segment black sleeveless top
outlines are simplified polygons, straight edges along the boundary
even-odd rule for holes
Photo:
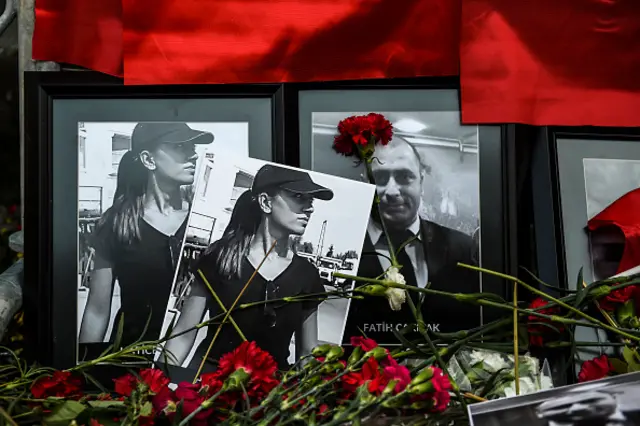
[[[305,259],[295,255],[287,268],[274,281],[269,281],[257,273],[236,305],[247,303],[264,301],[267,297],[271,300],[306,294],[319,295],[305,302],[278,302],[235,311],[231,315],[248,341],[255,341],[258,346],[272,355],[282,370],[288,369],[289,346],[293,335],[308,317],[317,310],[326,293],[317,269]],[[203,257],[197,263],[210,285],[226,308],[229,309],[255,270],[253,266],[247,258],[243,259],[240,279],[225,280],[219,278],[213,259]],[[217,360],[223,355],[233,350],[242,343],[242,339],[232,324],[228,321],[223,326],[208,356],[209,359]],[[223,312],[220,306],[195,270],[196,279],[192,285],[191,296],[202,296],[207,298],[207,309],[211,318]],[[203,358],[218,327],[217,323],[209,326],[207,330],[207,336],[198,347],[189,365],[189,369],[197,369]]]
[[[187,218],[173,236],[168,236],[152,226],[141,217],[139,221],[140,240],[130,245],[117,243],[110,227],[106,226],[96,232],[93,245],[97,254],[111,263],[114,279],[119,283],[121,306],[115,319],[110,341],[113,341],[118,323],[122,315],[124,320],[123,346],[130,344],[139,339],[150,316],[150,323],[142,340],[154,340],[159,339],[172,286],[176,266],[187,223]]]

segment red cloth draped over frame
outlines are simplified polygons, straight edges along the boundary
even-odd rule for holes
[[[302,81],[448,75],[458,74],[458,53],[460,14],[460,1],[449,0],[123,0],[124,26],[125,83],[130,84],[235,83]]]
[[[34,29],[32,59],[67,63],[77,65],[109,74],[119,76],[123,75],[122,33],[122,0],[36,0],[35,17],[36,21]]]
[[[623,254],[618,268],[617,273],[621,273],[634,267],[640,265],[640,219],[639,215],[640,207],[640,188],[631,191],[622,196],[588,221],[588,229],[591,231],[604,227],[612,226],[618,228],[624,235],[625,242]]]
[[[463,122],[517,122],[540,125],[640,126],[640,1],[635,0],[463,0],[460,60],[461,74]]]

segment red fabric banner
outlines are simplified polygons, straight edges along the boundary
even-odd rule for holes
[[[463,0],[460,56],[462,96],[462,116],[465,123],[495,123],[514,122],[540,125],[640,126],[640,1],[635,0]]]
[[[302,81],[452,75],[457,75],[460,13],[461,0],[123,0],[124,22],[125,84],[239,83]]]
[[[53,61],[77,65],[112,75],[123,76],[122,36],[122,0],[36,0],[34,33],[32,43],[32,57],[36,60]]]

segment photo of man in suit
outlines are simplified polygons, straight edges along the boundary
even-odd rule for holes
[[[369,224],[358,275],[365,277],[380,277],[390,265],[390,256],[385,227],[396,251],[406,242],[410,240],[397,254],[397,261],[403,265],[401,272],[408,285],[424,288],[428,285],[430,289],[464,293],[480,292],[480,278],[478,273],[459,266],[458,263],[477,264],[477,243],[472,236],[420,217],[419,213],[422,201],[423,185],[428,184],[428,167],[415,147],[401,137],[396,137],[386,146],[377,146],[372,168],[380,203],[378,212],[374,212]],[[367,297],[363,300],[352,300],[345,336],[365,334],[381,343],[397,341],[392,332],[416,322],[406,303],[400,311],[392,311],[384,298]],[[414,292],[408,293],[422,312],[427,325],[430,330],[444,332],[471,328],[480,324],[480,312],[478,308],[445,296],[427,295],[423,297]]]

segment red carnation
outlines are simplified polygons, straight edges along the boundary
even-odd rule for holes
[[[137,378],[131,374],[126,374],[113,380],[114,382],[114,391],[120,395],[127,397],[130,396],[133,391],[136,387],[138,382]]]
[[[140,377],[142,382],[146,384],[153,393],[157,393],[168,385],[170,381],[161,370],[149,368],[150,369],[144,369],[140,371]],[[114,389],[116,393],[126,397],[130,396],[133,391],[137,386],[139,382],[138,378],[131,374],[126,374],[118,378],[114,379]]]
[[[392,139],[393,131],[392,125],[382,114],[371,113],[366,115],[348,117],[338,123],[338,134],[334,139],[333,147],[335,151],[346,156],[352,156],[358,152],[357,146],[365,147],[371,144],[380,143],[385,146]]]
[[[365,353],[370,351],[378,347],[378,345],[376,341],[372,339],[359,336],[351,337],[350,342],[353,347],[360,347]],[[397,361],[390,355],[388,350],[385,349],[388,355],[386,358],[380,361],[383,367],[390,366],[394,366],[398,365]]]
[[[443,370],[437,367],[433,366],[429,367],[434,371],[433,376],[431,380],[434,386],[435,391],[439,392],[444,391],[448,391],[452,389],[451,383],[447,375],[445,375]]]
[[[244,341],[235,350],[222,356],[219,362],[218,369],[213,373],[202,375],[202,381],[203,385],[207,385],[211,394],[217,392],[225,381],[237,370],[242,369],[248,374],[249,378],[245,384],[245,388],[249,396],[253,398],[260,398],[266,395],[279,383],[275,376],[277,369],[277,365],[273,357],[267,352],[260,349],[255,342],[250,342]],[[228,394],[225,398],[230,399]]]
[[[533,315],[529,315],[527,328],[529,336],[529,342],[531,346],[543,346],[545,341],[544,337],[550,333],[552,329],[540,323],[551,324],[560,331],[564,331],[564,327],[561,324],[539,316]],[[537,310],[538,308],[543,308],[549,305],[549,302],[544,299],[539,297],[532,301],[529,307],[530,311],[536,309],[539,314],[550,315],[557,315],[560,313],[560,309],[556,306],[554,306],[544,309]]]
[[[367,352],[374,349],[378,346],[377,342],[372,339],[359,336],[354,336],[356,337],[351,337],[350,341],[351,345],[355,347],[359,346],[360,347],[366,352]]]
[[[600,379],[609,376],[613,369],[611,364],[607,355],[600,355],[602,356],[583,362],[578,376],[579,382],[585,382]]]
[[[174,392],[167,386],[161,389],[157,394],[153,396],[152,400],[152,404],[155,411],[164,413],[168,417],[170,421],[175,414],[176,410],[177,398]]]
[[[388,379],[390,381],[396,380],[397,382],[394,390],[396,394],[402,392],[408,386],[412,379],[409,371],[407,367],[396,364],[397,365],[388,366],[384,368],[384,374]]]
[[[443,370],[434,366],[430,366],[431,370],[433,371],[433,375],[430,381],[433,387],[433,391],[414,396],[411,401],[431,401],[432,405],[430,406],[429,411],[435,413],[440,413],[445,411],[450,401],[450,395],[449,391],[453,388],[449,379],[444,373]]]
[[[430,411],[436,413],[441,413],[445,411],[450,401],[450,393],[447,391],[440,392],[436,392],[432,393],[431,397],[434,404]]]
[[[253,378],[264,378],[273,377],[277,369],[277,365],[273,357],[267,352],[260,349],[255,342],[250,342],[244,341],[233,351],[224,355],[220,360],[218,370],[220,377],[227,377],[237,370],[241,368]]]
[[[181,382],[175,391],[175,395],[182,405],[182,413],[185,417],[189,415],[199,408],[200,406],[207,398],[203,395],[199,393],[200,387],[194,384],[186,382]],[[207,417],[212,413],[213,409],[209,408],[201,411],[193,417],[189,424],[195,426],[202,426],[207,425]]]
[[[142,380],[150,389],[153,393],[157,393],[168,385],[170,381],[164,374],[161,370],[157,369],[150,368],[148,369],[144,369],[140,371],[140,376]]]
[[[82,382],[80,378],[73,376],[69,371],[55,371],[52,375],[39,378],[31,385],[31,392],[35,399],[44,399],[50,397],[70,397],[79,395],[81,388]]]
[[[626,286],[612,291],[607,295],[603,298],[599,300],[600,307],[605,310],[612,312],[616,310],[620,305],[622,305],[631,299],[639,297],[636,293],[640,293],[637,286]]]

